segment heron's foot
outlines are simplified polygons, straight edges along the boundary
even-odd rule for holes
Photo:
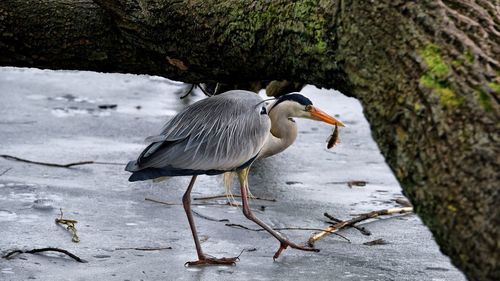
[[[285,241],[281,242],[280,247],[276,252],[273,257],[274,260],[276,260],[286,248],[290,246],[292,248],[304,251],[318,252],[320,251],[319,249],[311,248],[312,247],[298,245],[294,243],[287,240],[283,240]]]
[[[233,257],[227,258],[223,257],[221,258],[217,258],[209,256],[205,256],[196,261],[190,261],[185,263],[185,266],[199,266],[220,265],[234,265],[239,259],[239,257]]]

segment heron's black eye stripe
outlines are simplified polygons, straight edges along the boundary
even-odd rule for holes
[[[263,115],[263,114],[267,114],[267,111],[265,106],[262,106],[260,114]]]
[[[287,94],[280,97],[278,99],[274,104],[271,109],[275,107],[282,102],[287,101],[293,101],[305,106],[310,105],[312,105],[312,103],[309,99],[304,96],[300,94],[292,93],[294,94]]]

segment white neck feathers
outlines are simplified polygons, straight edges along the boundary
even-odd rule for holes
[[[269,112],[269,116],[271,120],[271,128],[270,135],[267,140],[264,146],[259,155],[259,158],[269,157],[278,153],[284,150],[292,144],[295,140],[297,136],[297,127],[295,122],[290,116],[293,109],[290,103],[286,102],[282,102],[274,107]]]

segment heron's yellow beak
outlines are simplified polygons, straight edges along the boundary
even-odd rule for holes
[[[341,127],[345,127],[345,125],[340,121],[336,119],[319,109],[315,107],[311,106],[310,112],[311,116],[311,119],[325,122],[329,124],[336,125]]]

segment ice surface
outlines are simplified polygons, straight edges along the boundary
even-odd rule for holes
[[[23,255],[11,260],[0,259],[0,280],[339,280],[464,280],[464,276],[450,264],[449,259],[441,254],[430,233],[415,215],[379,220],[366,224],[372,235],[367,237],[354,230],[345,230],[340,233],[349,238],[351,243],[333,235],[317,243],[320,253],[302,252],[288,249],[275,263],[271,257],[279,246],[276,240],[266,233],[230,228],[223,222],[215,222],[195,217],[204,250],[215,256],[235,256],[245,249],[257,249],[242,254],[237,265],[200,268],[185,268],[184,262],[195,259],[196,254],[184,212],[180,205],[166,206],[143,199],[150,198],[178,204],[190,178],[173,178],[157,184],[149,182],[129,183],[123,164],[137,156],[144,146],[143,139],[158,132],[165,121],[185,106],[204,96],[199,92],[183,100],[178,99],[188,89],[187,85],[157,77],[87,72],[8,68],[0,68],[0,154],[8,154],[36,161],[63,163],[91,160],[116,164],[79,166],[69,169],[28,164],[0,158],[0,188],[0,249],[2,253],[17,248],[27,249],[51,246],[69,250],[90,262],[81,264],[58,254]],[[345,220],[354,214],[397,205],[392,199],[401,197],[401,189],[370,136],[369,126],[363,116],[359,102],[332,90],[320,90],[308,85],[302,92],[324,111],[337,116],[348,126],[340,131],[341,142],[332,150],[326,150],[326,140],[332,129],[329,125],[307,120],[297,120],[300,132],[296,143],[282,154],[261,161],[252,168],[250,179],[252,193],[258,197],[276,198],[276,202],[252,201],[256,214],[275,227],[289,226],[323,228],[325,211]],[[254,224],[245,219],[239,208],[222,205],[204,205],[193,208],[201,214],[254,228]],[[220,177],[199,177],[192,196],[221,194],[223,190]],[[79,220],[76,226],[81,243],[71,243],[71,235],[63,228],[54,223],[61,207],[65,218]],[[285,231],[286,236],[297,242],[306,241],[311,231]],[[366,246],[362,244],[380,238],[388,241],[387,245]],[[368,185],[348,187],[346,181],[366,180]],[[147,252],[143,248],[173,248]],[[99,108],[99,105],[116,105],[116,108]]]

